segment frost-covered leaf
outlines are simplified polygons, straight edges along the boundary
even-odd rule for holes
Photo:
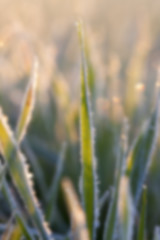
[[[98,219],[98,205],[97,201],[98,193],[97,181],[96,172],[96,162],[94,150],[94,135],[92,119],[91,114],[91,108],[89,100],[88,84],[87,67],[85,54],[85,50],[83,36],[83,32],[81,24],[79,22],[78,26],[78,30],[80,42],[81,50],[81,65],[82,63],[81,70],[81,95],[80,118],[80,132],[81,150],[82,172],[82,195],[84,203],[84,206],[86,214],[87,224],[89,231],[90,239],[95,239],[96,233],[96,227]]]
[[[32,176],[29,170],[25,157],[21,152],[17,145],[12,132],[10,129],[9,125],[6,119],[1,110],[0,115],[0,141],[5,158],[6,159],[8,168],[15,185],[23,199],[26,206],[36,225],[39,231],[41,237],[46,240],[50,239],[50,232],[44,220],[43,214],[42,213],[39,207],[39,204],[35,196],[35,193],[33,189],[33,184],[31,178]]]
[[[18,123],[16,131],[16,138],[18,142],[21,142],[23,139],[26,132],[31,119],[34,105],[35,101],[36,86],[37,82],[38,74],[38,63],[36,58],[33,67],[31,79],[28,85],[28,87],[26,91],[25,97],[22,106],[21,113],[19,117]]]

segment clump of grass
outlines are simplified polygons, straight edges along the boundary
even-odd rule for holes
[[[46,224],[44,220],[43,215],[41,212],[33,187],[32,179],[32,175],[29,170],[29,168],[27,164],[26,159],[22,152],[21,152],[19,144],[22,140],[24,136],[29,122],[31,117],[34,103],[35,87],[35,83],[37,80],[37,63],[36,63],[32,78],[26,93],[26,95],[17,127],[16,136],[14,138],[14,134],[10,128],[7,119],[4,115],[1,109],[0,118],[0,137],[2,149],[2,153],[7,162],[6,162],[8,170],[17,189],[23,199],[28,211],[34,222],[38,230],[40,235],[40,239],[51,239],[49,229]],[[6,179],[4,186],[6,188],[7,181]]]
[[[32,117],[35,103],[38,65],[36,60],[34,65],[31,80],[28,85],[22,106],[21,112],[15,132],[11,129],[7,118],[1,109],[0,114],[0,184],[2,192],[10,204],[13,215],[8,222],[2,234],[2,240],[20,239],[22,237],[28,240],[49,240],[53,239],[58,240],[94,240],[99,239],[99,229],[101,229],[103,240],[131,240],[134,238],[138,240],[145,240],[147,236],[146,222],[147,220],[147,189],[144,184],[152,162],[153,156],[157,142],[159,129],[159,114],[160,104],[158,95],[155,108],[143,130],[139,135],[130,148],[128,148],[127,124],[125,123],[122,131],[122,135],[117,142],[117,164],[115,168],[115,182],[109,198],[108,206],[103,212],[105,215],[105,222],[101,217],[103,207],[100,206],[100,193],[97,179],[102,179],[98,174],[98,158],[96,158],[96,141],[94,127],[94,118],[92,114],[92,108],[96,110],[95,106],[91,106],[95,101],[95,78],[89,58],[88,45],[87,48],[82,24],[79,22],[77,27],[80,45],[81,61],[80,94],[80,111],[79,118],[80,122],[79,126],[80,136],[81,168],[81,185],[80,187],[81,199],[75,189],[75,186],[69,178],[62,178],[65,166],[68,162],[64,161],[68,153],[64,147],[61,152],[60,156],[56,159],[57,171],[51,179],[51,185],[48,191],[43,188],[45,211],[47,219],[54,230],[53,222],[57,222],[65,228],[65,214],[62,210],[65,205],[67,207],[69,218],[71,222],[71,228],[67,231],[57,234],[51,231],[45,221],[45,219],[36,196],[33,184],[33,177],[29,169],[28,163],[24,154],[21,149],[23,141]],[[59,196],[62,190],[65,203],[63,206],[59,204]],[[159,227],[155,227],[154,238],[156,240],[160,239],[159,234]],[[42,173],[37,180],[42,181]],[[90,100],[90,90],[92,95]],[[42,185],[46,187],[46,182]],[[62,209],[57,209],[60,205]]]

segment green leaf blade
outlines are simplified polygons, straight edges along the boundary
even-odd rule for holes
[[[140,215],[140,219],[138,232],[138,236],[137,240],[145,240],[145,230],[146,216],[147,200],[147,189],[145,185],[143,188],[142,199],[141,210]]]
[[[92,123],[90,105],[88,93],[88,85],[87,68],[83,35],[81,25],[80,23],[78,27],[81,47],[81,58],[82,62],[81,75],[81,95],[80,118],[80,124],[81,144],[81,148],[82,170],[82,193],[86,214],[87,224],[89,231],[90,239],[95,239],[95,233],[97,218],[97,209],[98,211],[97,200],[98,191],[97,187],[96,170],[96,165],[94,151],[94,136],[93,134]]]
[[[28,85],[28,87],[26,91],[25,97],[22,105],[21,114],[20,114],[16,130],[16,138],[18,142],[21,142],[23,139],[27,130],[29,124],[31,120],[33,110],[35,102],[35,96],[38,74],[38,61],[35,59],[31,76],[31,79]]]
[[[12,178],[14,183],[23,199],[28,211],[36,225],[42,238],[43,239],[47,240],[51,239],[50,236],[50,232],[44,220],[44,218],[39,206],[38,200],[36,199],[32,181],[31,176],[32,178],[32,176],[29,171],[28,165],[26,161],[25,157],[21,152],[16,142],[12,132],[7,121],[7,119],[3,114],[1,110],[0,115],[0,145],[2,149],[2,153],[3,153],[7,162],[7,165]]]

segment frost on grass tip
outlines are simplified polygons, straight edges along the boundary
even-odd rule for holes
[[[35,59],[31,75],[31,79],[28,85],[28,87],[26,91],[25,97],[22,105],[21,114],[20,114],[16,130],[16,138],[19,143],[22,141],[26,133],[27,129],[28,126],[31,120],[33,110],[35,102],[36,87],[37,83],[38,73],[38,61],[39,60]]]

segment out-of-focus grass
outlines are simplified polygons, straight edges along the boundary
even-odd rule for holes
[[[63,142],[67,142],[66,152],[62,176],[66,176],[71,179],[79,196],[80,159],[79,134],[79,112],[80,96],[79,91],[80,57],[78,42],[75,27],[75,22],[79,17],[83,19],[86,30],[87,49],[89,54],[88,61],[90,77],[95,81],[91,86],[91,98],[93,113],[93,120],[96,131],[95,144],[95,151],[97,159],[97,170],[99,178],[99,193],[100,199],[114,184],[117,157],[123,118],[128,118],[130,128],[128,143],[130,147],[140,132],[145,120],[149,118],[155,103],[156,88],[157,74],[160,56],[160,22],[159,11],[160,5],[159,1],[146,0],[134,1],[123,0],[117,1],[113,0],[87,1],[54,1],[48,0],[20,1],[0,0],[0,104],[9,117],[11,127],[15,129],[25,88],[28,83],[35,55],[38,56],[40,68],[38,82],[38,88],[36,93],[37,99],[32,121],[25,139],[22,144],[22,148],[28,158],[34,176],[36,191],[45,213],[47,210],[48,192],[52,187],[53,180],[56,173],[61,150]],[[160,224],[159,189],[160,172],[159,155],[159,141],[146,181],[148,192],[146,225],[148,240],[153,236],[154,227]],[[56,205],[51,221],[51,227],[57,233],[62,235],[69,232],[69,218],[60,183],[57,190]],[[9,206],[4,203],[4,195],[0,194],[2,204],[4,204],[4,210],[0,212],[0,221],[6,224],[10,216]],[[106,212],[109,208],[110,197],[100,213],[100,219],[103,224],[106,217]],[[98,239],[102,239],[104,224],[98,228]],[[134,223],[138,229],[138,222]]]

